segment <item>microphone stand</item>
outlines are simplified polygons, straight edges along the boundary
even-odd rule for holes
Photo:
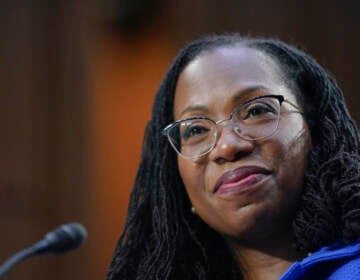
[[[3,263],[0,267],[0,280],[4,276],[18,263],[22,261],[35,254],[36,253],[36,249],[35,246],[33,246],[22,250],[18,252],[13,255]]]
[[[78,223],[69,223],[61,226],[45,235],[43,239],[39,241],[32,246],[24,249],[18,252],[13,255],[3,263],[0,267],[0,280],[18,263],[32,256],[37,255],[53,253],[54,254],[59,254],[75,249],[81,245],[84,241],[86,239],[87,233],[86,229],[82,225]]]

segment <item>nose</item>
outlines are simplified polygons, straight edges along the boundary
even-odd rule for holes
[[[230,124],[223,127],[219,133],[216,145],[209,155],[209,159],[219,164],[225,163],[226,162],[230,162],[239,160],[239,159],[248,155],[254,150],[255,145],[254,141],[249,140],[245,140],[239,137],[234,131]]]

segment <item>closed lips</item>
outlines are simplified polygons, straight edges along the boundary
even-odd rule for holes
[[[223,185],[239,182],[252,175],[261,174],[265,175],[269,175],[271,173],[268,169],[258,166],[243,166],[226,172],[218,179],[214,187],[214,188],[213,192],[216,193],[221,187]]]

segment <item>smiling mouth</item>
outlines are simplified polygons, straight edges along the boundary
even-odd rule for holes
[[[224,194],[243,193],[251,190],[253,186],[260,182],[264,179],[268,177],[271,173],[270,171],[264,168],[257,166],[244,166],[246,167],[241,167],[227,172],[222,175],[218,180],[214,188],[213,193],[220,194]]]

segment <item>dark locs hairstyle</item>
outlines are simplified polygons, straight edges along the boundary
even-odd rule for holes
[[[162,128],[173,121],[173,111],[174,93],[179,75],[192,60],[202,53],[221,47],[243,46],[261,51],[273,59],[283,71],[284,79],[295,93],[305,113],[305,117],[311,131],[312,143],[308,165],[304,180],[304,187],[300,205],[293,222],[294,239],[298,249],[309,252],[342,238],[349,243],[360,236],[360,178],[359,137],[357,128],[346,107],[342,93],[334,80],[313,58],[301,51],[278,40],[257,38],[243,38],[236,34],[206,37],[191,43],[181,51],[172,64],[156,95],[151,119],[148,124],[145,135],[142,158],[131,196],[126,223],[116,248],[107,278],[109,280],[142,279],[242,279],[241,275],[221,236],[206,225],[195,215],[191,214],[189,201],[178,171],[176,155],[161,132]]]

